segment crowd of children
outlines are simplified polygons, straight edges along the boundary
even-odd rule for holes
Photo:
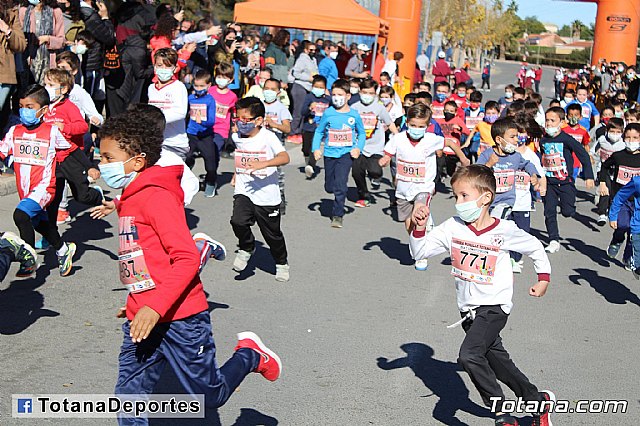
[[[244,272],[257,246],[251,227],[257,224],[275,262],[277,282],[290,281],[287,247],[280,223],[286,210],[284,166],[291,162],[285,142],[293,121],[283,83],[267,69],[259,73],[257,83],[240,99],[230,87],[236,73],[233,65],[222,61],[212,71],[200,70],[193,75],[190,91],[179,78],[181,58],[175,49],[164,47],[153,51],[154,78],[148,89],[148,105],[132,105],[127,112],[103,120],[89,95],[73,82],[80,66],[73,51],[58,56],[58,68],[44,72],[44,85],[29,85],[20,95],[19,123],[9,129],[0,145],[0,158],[14,165],[20,201],[12,213],[19,236],[6,231],[0,239],[0,277],[4,277],[12,261],[21,263],[16,276],[29,278],[39,267],[34,247],[55,249],[61,276],[70,274],[76,247],[60,235],[57,226],[67,221],[67,197],[91,207],[96,220],[118,211],[120,280],[130,294],[119,315],[126,318],[116,393],[152,392],[158,369],[168,361],[188,391],[205,394],[210,405],[221,406],[249,372],[256,371],[273,381],[280,376],[282,362],[253,332],[241,333],[234,356],[218,370],[206,300],[199,274],[209,258],[224,258],[225,246],[203,234],[190,235],[183,210],[202,186],[206,198],[216,197],[219,162],[230,140],[234,151],[233,212],[230,221],[238,246],[232,269]],[[547,255],[562,249],[557,213],[570,218],[576,214],[577,179],[583,179],[588,190],[598,181],[597,224],[615,229],[607,253],[614,259],[622,249],[624,264],[638,279],[640,272],[640,128],[637,110],[616,104],[597,110],[584,86],[544,110],[540,95],[508,84],[503,97],[483,103],[483,92],[463,84],[436,83],[432,95],[430,83],[422,82],[401,100],[384,74],[380,83],[370,78],[335,79],[328,88],[325,76],[311,75],[299,118],[306,179],[324,173],[324,190],[334,196],[330,227],[343,228],[350,174],[358,192],[354,207],[367,208],[374,202],[386,167],[391,166],[392,203],[409,236],[411,254],[419,271],[427,270],[429,257],[449,251],[465,336],[459,359],[487,404],[492,397],[504,398],[496,377],[529,402],[554,399],[551,391],[540,391],[514,366],[499,337],[512,307],[513,273],[521,273],[523,253],[532,259],[539,281],[530,290],[531,296],[544,296],[552,272]],[[439,187],[450,181],[456,201],[456,215],[436,226],[429,210]],[[530,234],[531,211],[542,201],[548,240],[546,248]],[[96,181],[101,178],[107,186],[123,192],[113,199],[106,199]],[[497,409],[496,425],[516,424],[513,418]],[[200,156],[205,164],[200,183],[191,171]],[[533,424],[550,424],[548,411],[539,410]],[[135,424],[136,419],[121,419],[122,424]],[[36,244],[35,231],[44,237]]]

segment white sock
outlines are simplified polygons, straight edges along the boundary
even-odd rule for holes
[[[63,243],[63,245],[60,249],[56,251],[56,255],[58,256],[62,256],[66,254],[68,251],[68,247],[66,243]]]

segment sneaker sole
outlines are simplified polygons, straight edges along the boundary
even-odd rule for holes
[[[38,263],[36,263],[35,269],[31,272],[27,274],[22,274],[16,273],[15,277],[16,276],[18,278],[27,278],[31,277],[36,273],[38,269],[41,265]]]
[[[416,271],[420,271],[422,272],[427,270],[429,268],[427,267],[416,267],[418,266],[414,267]]]
[[[238,341],[241,341],[247,339],[254,341],[256,343],[260,350],[267,354],[273,359],[275,360],[279,367],[279,373],[274,381],[278,379],[282,375],[283,367],[282,363],[278,355],[268,348],[256,334],[252,332],[242,332],[237,334]]]
[[[193,237],[193,241],[202,240],[209,242],[210,241],[222,248],[224,254],[224,258],[219,260],[223,260],[226,258],[227,254],[226,247],[221,243],[208,236],[207,234],[201,233],[196,233]]]

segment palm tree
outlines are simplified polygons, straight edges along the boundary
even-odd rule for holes
[[[572,22],[572,38],[575,40],[579,40],[581,35],[581,30],[584,25],[580,20],[576,20]]]

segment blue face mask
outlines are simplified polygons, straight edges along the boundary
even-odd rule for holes
[[[407,129],[407,133],[409,137],[413,140],[420,140],[424,137],[426,132],[426,128],[420,128],[408,127]]]
[[[277,92],[276,92],[272,90],[264,90],[263,92],[264,98],[266,103],[273,103],[277,98]]]
[[[315,87],[313,88],[312,89],[312,94],[316,97],[321,97],[325,94],[325,90],[321,88],[317,88]]]
[[[522,135],[523,136],[519,135],[517,137],[519,147],[520,146],[526,144],[528,141],[528,136]]]
[[[114,189],[122,189],[129,185],[136,176],[138,172],[125,173],[124,165],[136,157],[133,157],[124,162],[116,162],[104,164],[99,164],[99,168],[102,178],[108,186]]]
[[[440,93],[436,93],[435,96],[437,101],[439,102],[443,102],[446,98],[446,94]]]
[[[236,121],[236,125],[238,129],[238,133],[242,136],[246,136],[250,134],[256,127],[256,124],[252,121],[247,123],[240,121]]]
[[[198,97],[199,97],[203,96],[208,93],[208,89],[204,89],[200,90],[194,90],[194,94]]]
[[[481,199],[484,194],[482,194],[478,199],[463,203],[457,204],[455,206],[457,214],[463,222],[470,223],[475,222],[480,216],[482,211],[482,207],[478,207],[477,202]]]
[[[19,111],[20,120],[25,126],[29,127],[39,123],[41,119],[37,117],[37,112],[40,110],[35,110],[27,108],[20,108]]]
[[[155,71],[156,75],[159,81],[163,83],[168,82],[173,77],[174,73],[174,68],[157,68],[156,66]]]

